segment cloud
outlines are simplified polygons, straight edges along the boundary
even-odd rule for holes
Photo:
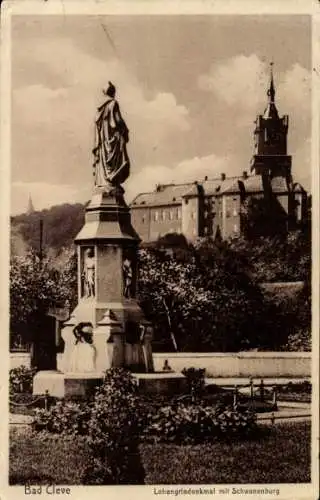
[[[205,91],[212,92],[229,106],[245,109],[249,106],[251,112],[255,108],[262,98],[267,80],[266,75],[266,65],[254,54],[249,56],[239,55],[226,60],[222,63],[213,64],[207,73],[199,76],[198,81],[199,88]]]
[[[30,61],[41,66],[40,78],[38,82],[16,87],[13,93],[13,131],[12,135],[13,151],[14,180],[37,181],[40,170],[45,181],[56,183],[75,183],[81,180],[88,184],[91,180],[91,156],[95,111],[103,98],[101,89],[106,87],[108,80],[113,81],[117,87],[121,109],[129,128],[133,132],[130,136],[130,153],[136,165],[144,164],[147,157],[157,158],[153,149],[159,145],[174,141],[175,136],[189,130],[189,110],[183,105],[178,103],[176,97],[171,93],[159,92],[153,95],[145,95],[143,86],[121,61],[115,59],[104,61],[82,52],[70,39],[57,38],[45,44],[32,42],[32,51],[28,51],[28,46],[23,49],[27,55],[26,70],[30,65]]]
[[[309,121],[309,116],[308,111],[310,111],[311,101],[311,74],[307,69],[298,64],[294,64],[284,75],[284,77],[280,83],[278,88],[277,95],[279,98],[279,103],[285,112],[296,116],[300,120],[305,118]]]
[[[156,184],[161,184],[201,181],[206,175],[210,179],[218,177],[223,172],[229,175],[235,175],[239,174],[239,165],[235,158],[231,157],[219,157],[213,154],[203,157],[195,157],[191,159],[187,159],[179,163],[175,167],[170,167],[161,165],[155,166],[146,166],[139,172],[133,173],[127,182],[125,187],[126,191],[126,197],[129,202],[139,193],[153,191],[155,188]]]
[[[254,54],[247,56],[240,54],[219,63],[213,64],[207,73],[200,75],[198,79],[198,86],[201,90],[212,93],[222,101],[234,109],[235,119],[239,122],[246,120],[248,116],[253,116],[258,113],[262,113],[266,103],[266,92],[269,80],[269,65]],[[286,72],[278,74],[276,67],[274,73],[276,92],[276,99],[280,113],[293,115],[300,120],[302,115],[306,117],[306,111],[310,113],[311,99],[311,74],[307,69],[298,64],[294,64]]]

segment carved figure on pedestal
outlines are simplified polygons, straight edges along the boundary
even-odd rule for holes
[[[132,264],[130,260],[126,258],[123,263],[123,273],[124,293],[124,297],[127,298],[132,298],[133,294],[132,293],[133,273],[132,268]]]
[[[85,251],[84,258],[83,274],[84,280],[84,296],[88,298],[95,296],[95,269],[94,248],[89,248]]]
[[[72,330],[76,339],[74,347],[70,357],[70,364],[67,370],[73,373],[76,372],[95,372],[96,354],[96,350],[93,344],[93,327],[92,323],[81,322]]]
[[[95,124],[95,142],[93,150],[94,160],[93,164],[95,181],[95,186],[105,186],[109,184],[118,186],[124,182],[129,175],[130,167],[130,163],[126,145],[129,140],[129,131],[121,115],[119,104],[115,98],[116,88],[110,81],[109,86],[103,93],[107,98],[105,102],[98,108]]]

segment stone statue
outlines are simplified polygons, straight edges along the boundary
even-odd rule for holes
[[[85,251],[84,258],[84,267],[83,271],[84,281],[84,296],[88,298],[95,296],[95,267],[94,252],[93,248],[89,248]]]
[[[129,298],[133,297],[132,296],[132,280],[133,278],[132,265],[130,260],[126,258],[123,263],[123,272],[124,292],[124,297]]]
[[[69,366],[67,371],[72,373],[91,372],[95,372],[96,356],[96,350],[93,344],[93,327],[92,323],[81,322],[73,329],[73,333],[76,339],[75,344],[71,353],[70,359]]]
[[[95,144],[93,149],[94,161],[93,165],[94,169],[95,186],[104,186],[109,185],[118,186],[124,182],[129,175],[130,167],[130,163],[126,146],[129,140],[129,131],[121,115],[119,105],[115,97],[116,89],[110,81],[108,89],[102,92],[108,97],[103,104],[98,108],[95,124]]]

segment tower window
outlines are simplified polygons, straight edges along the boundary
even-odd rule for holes
[[[154,214],[154,220],[157,221],[158,221],[159,217],[159,214],[157,210]]]

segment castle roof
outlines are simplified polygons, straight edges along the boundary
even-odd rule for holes
[[[235,193],[239,193],[243,190],[246,194],[259,193],[264,193],[262,178],[260,175],[251,175],[246,177],[242,176],[238,176],[212,179],[207,179],[200,183],[190,183],[178,184],[158,185],[155,190],[151,192],[138,194],[131,203],[131,206],[155,206],[178,205],[182,204],[182,198],[189,197],[198,196],[199,192],[199,185],[203,187],[204,196],[221,196]],[[274,177],[271,181],[272,191],[276,193],[287,192],[288,190],[286,179],[282,177]],[[294,192],[305,192],[300,184],[296,183],[294,186]]]
[[[264,191],[263,187],[262,178],[260,175],[251,175],[253,176],[248,176],[247,179],[243,179],[243,182],[246,193],[255,193],[262,192]]]
[[[158,185],[154,191],[145,193],[138,194],[131,203],[131,206],[141,206],[145,205],[150,206],[173,205],[177,204],[181,204],[183,196],[188,194],[195,184],[193,183],[186,183],[182,184],[178,184]]]
[[[202,183],[204,191],[207,196],[213,195],[217,195],[224,191],[234,183],[235,179],[238,179],[238,177],[231,177],[227,178],[227,177],[223,179],[222,178],[210,179],[206,180]]]

